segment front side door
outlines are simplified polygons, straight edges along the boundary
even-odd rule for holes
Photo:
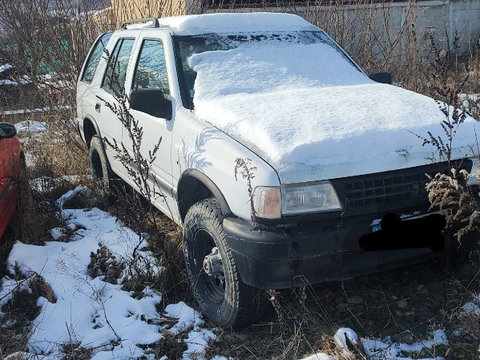
[[[140,37],[139,48],[136,58],[135,67],[130,83],[130,94],[136,91],[140,96],[144,96],[143,103],[147,103],[146,107],[136,110],[130,108],[130,113],[137,123],[132,124],[138,128],[124,129],[123,138],[124,144],[129,144],[128,148],[134,150],[139,144],[139,153],[142,159],[144,169],[139,169],[142,165],[141,161],[134,164],[137,172],[142,172],[147,168],[148,174],[141,175],[148,177],[148,183],[150,194],[149,199],[166,214],[173,217],[172,210],[169,204],[172,198],[171,134],[174,120],[174,102],[172,97],[169,73],[170,69],[166,59],[166,44],[168,45],[168,37],[159,38],[158,33],[154,39],[147,32]],[[166,108],[158,110],[158,104]],[[141,128],[141,138],[138,137]]]

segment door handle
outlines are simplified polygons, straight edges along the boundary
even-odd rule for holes
[[[95,110],[98,112],[100,112],[101,104],[100,103],[96,103],[95,106]]]

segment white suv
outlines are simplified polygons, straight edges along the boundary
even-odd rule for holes
[[[143,133],[138,153],[145,159],[152,159],[152,150],[158,148],[146,180],[152,203],[184,229],[183,247],[186,267],[196,299],[202,311],[222,327],[238,327],[251,322],[260,314],[258,289],[279,289],[347,278],[422,260],[443,249],[443,217],[427,213],[429,206],[425,189],[426,175],[449,169],[432,147],[424,146],[418,137],[443,136],[441,122],[446,119],[435,100],[397,87],[373,81],[388,80],[386,73],[370,77],[322,30],[295,15],[267,13],[197,15],[145,20],[145,24],[131,24],[99,37],[88,56],[78,81],[77,100],[79,130],[89,149],[94,174],[107,182],[114,174],[141,192],[132,172],[140,169],[131,156],[127,165],[122,151],[135,152],[131,136],[132,122],[119,120],[119,110],[125,105],[124,113]],[[450,157],[468,170],[472,169],[474,121],[468,116],[457,131]]]

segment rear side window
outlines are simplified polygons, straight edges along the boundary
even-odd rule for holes
[[[133,84],[133,88],[141,88],[162,90],[164,95],[170,95],[168,80],[168,76],[165,59],[163,43],[159,40],[146,40],[143,42],[135,72]]]
[[[110,92],[117,93],[123,92],[127,68],[135,39],[119,39],[110,57],[101,87]]]
[[[99,38],[95,44],[93,49],[87,61],[84,71],[82,75],[81,80],[87,82],[91,82],[95,74],[98,64],[112,35],[112,31],[104,34]]]

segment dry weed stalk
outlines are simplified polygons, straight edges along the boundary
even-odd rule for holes
[[[259,225],[257,215],[254,204],[254,190],[252,185],[252,181],[255,177],[256,167],[251,166],[251,159],[247,159],[237,158],[235,162],[234,172],[235,180],[238,181],[238,174],[240,174],[247,184],[247,188],[249,200],[251,216],[252,224],[251,230],[259,230]]]
[[[480,231],[480,195],[477,189],[467,186],[466,184],[470,175],[467,171],[463,170],[457,171],[453,168],[451,174],[436,174],[434,178],[427,184],[427,189],[431,208],[440,209],[446,217],[449,234],[456,236],[459,248],[462,244],[462,240],[470,233]],[[476,174],[477,180],[480,174]]]

